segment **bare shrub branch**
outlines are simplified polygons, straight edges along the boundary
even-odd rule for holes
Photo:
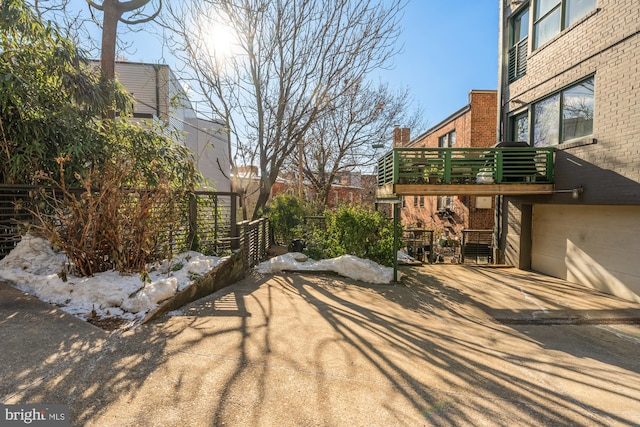
[[[113,163],[99,172],[91,171],[86,178],[77,177],[83,185],[81,189],[68,189],[64,183],[64,159],[60,159],[60,177],[58,182],[46,176],[39,176],[43,181],[53,185],[54,191],[41,190],[32,213],[37,220],[33,228],[37,233],[62,249],[70,259],[76,272],[84,277],[110,270],[135,273],[144,271],[148,263],[169,255],[170,247],[163,246],[171,230],[183,222],[180,218],[185,194],[170,189],[164,182],[150,190],[135,190],[121,186],[132,173],[126,168],[127,162]]]

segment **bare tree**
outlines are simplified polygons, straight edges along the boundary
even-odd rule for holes
[[[88,29],[86,24],[91,20],[89,16],[81,10],[73,7],[78,5],[72,4],[71,0],[32,0],[27,2],[41,19],[45,21],[49,20],[56,23],[65,36],[75,41],[76,45],[82,48],[85,53],[97,51],[97,46]]]
[[[153,0],[131,0],[127,1],[111,0],[103,0],[101,4],[91,0],[86,0],[89,7],[103,12],[101,50],[101,65],[102,77],[105,82],[105,99],[114,99],[115,64],[117,39],[117,28],[119,22],[129,25],[133,25],[140,24],[154,20],[159,14],[162,8],[162,0],[158,0],[158,5],[154,12],[150,15],[144,14],[144,8]],[[103,114],[104,118],[111,119],[115,119],[115,113],[114,102],[108,103],[111,107]],[[130,14],[128,18],[124,18],[124,14]]]
[[[387,84],[374,85],[369,82],[353,86],[334,101],[333,106],[318,120],[311,125],[310,134],[300,146],[299,158],[303,162],[296,167],[301,168],[305,180],[310,183],[322,205],[326,205],[329,193],[335,181],[341,174],[357,170],[362,171],[371,171],[381,150],[385,148],[385,142],[394,124],[400,123],[415,130],[423,126],[420,111],[416,110],[410,116],[408,110],[411,98],[407,89],[392,92]]]
[[[164,23],[172,32],[173,52],[189,66],[189,75],[196,89],[209,105],[212,111],[229,125],[230,138],[234,147],[233,168],[244,165],[259,165],[259,181],[257,202],[253,218],[267,202],[271,188],[283,164],[310,132],[311,126],[334,106],[334,101],[353,89],[373,70],[387,65],[389,60],[398,51],[395,44],[398,36],[402,0],[381,1],[363,0],[193,0],[188,3],[168,5],[171,20]],[[224,24],[234,30],[235,55],[223,57],[207,35],[209,29]]]

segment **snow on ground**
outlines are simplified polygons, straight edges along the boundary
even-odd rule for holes
[[[382,266],[370,260],[363,259],[350,255],[344,255],[336,258],[317,261],[310,259],[303,262],[295,260],[303,254],[297,253],[288,253],[260,263],[256,268],[261,273],[276,273],[284,270],[303,271],[332,271],[346,277],[374,284],[387,284],[392,282],[393,278],[393,268]]]
[[[131,320],[140,319],[160,302],[172,296],[189,285],[196,278],[208,272],[220,263],[224,258],[205,256],[197,252],[186,252],[174,258],[147,267],[151,281],[144,283],[139,274],[128,275],[113,271],[96,274],[92,277],[76,277],[68,273],[65,281],[60,277],[69,261],[64,253],[54,251],[47,240],[26,235],[10,253],[0,261],[0,279],[9,282],[24,292],[34,295],[43,300],[56,305],[66,312],[85,319],[92,315],[92,310],[99,317],[120,317]]]
[[[67,313],[86,319],[95,315],[102,318],[119,317],[133,321],[140,320],[160,303],[185,288],[197,278],[207,273],[220,263],[224,258],[206,256],[196,252],[187,252],[165,261],[147,266],[151,281],[144,283],[140,274],[124,274],[113,271],[103,272],[90,277],[77,277],[70,274],[60,274],[68,270],[69,261],[64,253],[54,251],[47,240],[26,235],[10,253],[0,261],[0,279],[12,284],[24,292],[58,306]],[[288,253],[258,264],[257,271],[264,273],[275,273],[285,270],[299,270],[332,271],[346,277],[374,284],[387,284],[393,280],[393,269],[381,266],[372,261],[348,255],[332,259],[316,261],[309,259],[301,263],[295,258],[304,257],[301,253]]]

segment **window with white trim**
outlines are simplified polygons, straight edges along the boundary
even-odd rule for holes
[[[449,148],[455,146],[456,140],[456,132],[457,131],[453,130],[444,135],[439,137],[438,140],[438,146],[441,148]]]
[[[439,211],[443,211],[448,210],[453,211],[455,208],[455,197],[453,196],[438,196],[437,201],[437,210]]]

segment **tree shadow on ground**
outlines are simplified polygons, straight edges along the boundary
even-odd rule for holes
[[[309,286],[291,283],[305,300],[315,307],[346,343],[372,364],[417,411],[423,412],[438,407],[442,409],[429,414],[431,421],[449,424],[474,424],[479,416],[491,420],[502,420],[505,413],[526,414],[535,422],[550,425],[627,423],[632,421],[586,400],[582,401],[565,390],[565,386],[598,390],[612,398],[627,401],[633,406],[634,398],[640,391],[637,361],[627,357],[616,375],[607,363],[621,360],[605,356],[600,372],[572,357],[561,357],[552,360],[542,354],[549,346],[516,329],[497,324],[489,317],[487,307],[448,282],[422,274],[408,278],[401,286],[366,286],[360,283],[342,280],[350,286],[363,288],[399,305],[396,312],[360,304],[355,299],[342,297],[331,284],[331,280],[315,283],[312,292]],[[637,343],[616,349],[623,352],[638,348]],[[401,314],[407,309],[420,315],[414,317]],[[515,346],[500,345],[500,341],[514,342]],[[452,404],[443,406],[442,396],[451,393],[444,401]],[[452,271],[455,282],[463,279]],[[438,391],[434,393],[434,376]],[[397,358],[398,351],[406,358]],[[407,363],[407,357],[416,363]],[[407,290],[413,298],[408,298]]]
[[[349,394],[367,394],[367,404],[385,412],[379,422],[406,425],[418,422],[436,425],[472,425],[489,422],[495,425],[511,425],[515,422],[530,425],[589,425],[632,424],[640,411],[633,396],[640,394],[640,381],[636,362],[608,365],[614,359],[590,360],[588,354],[574,355],[559,347],[551,354],[543,336],[495,322],[488,313],[490,307],[449,282],[462,279],[455,273],[445,280],[423,273],[409,275],[400,285],[372,285],[333,276],[296,273],[276,275],[260,284],[259,289],[239,292],[232,287],[216,295],[212,303],[224,307],[224,299],[233,299],[232,311],[242,306],[242,320],[237,326],[219,333],[241,335],[242,339],[236,342],[236,369],[228,375],[213,403],[212,425],[224,424],[234,412],[234,395],[250,381],[252,394],[243,425],[268,425],[274,415],[269,413],[274,368],[308,375],[310,391],[305,404],[316,409],[313,415],[307,415],[306,422],[325,425],[346,424],[341,406],[350,405],[354,414],[363,409],[361,400]],[[583,396],[585,390],[632,409],[627,413],[607,409],[606,403]],[[292,397],[279,389],[290,408],[305,411],[287,401]],[[344,388],[340,398],[336,398],[336,384]],[[224,309],[218,309],[218,315],[224,316]]]
[[[130,401],[144,398],[140,393],[149,393],[143,386],[179,349],[173,349],[168,346],[185,328],[167,327],[160,322],[128,331],[107,332],[57,309],[50,305],[5,284],[0,283],[0,338],[3,350],[0,354],[0,402],[4,404],[16,404],[35,403],[68,405],[71,425],[82,426],[92,422],[101,412],[123,399]],[[140,413],[136,422],[127,425],[147,425],[149,419]],[[191,323],[197,327],[197,317]],[[151,413],[159,408],[148,408]],[[122,413],[128,412],[123,408]]]
[[[499,290],[488,286],[501,278],[498,273],[472,274],[465,268],[445,270],[403,269],[408,275],[401,284],[371,285],[334,276],[296,273],[265,276],[254,273],[244,280],[193,303],[177,312],[121,335],[82,331],[65,335],[62,342],[49,348],[12,382],[0,381],[0,392],[15,402],[69,403],[74,426],[90,424],[119,415],[117,425],[183,425],[187,413],[203,412],[194,425],[239,424],[250,426],[288,425],[362,425],[364,420],[380,425],[630,425],[638,421],[640,384],[637,364],[630,355],[637,354],[638,342],[619,343],[610,333],[607,338],[620,355],[603,357],[602,352],[612,351],[603,343],[572,351],[561,334],[576,334],[566,328],[559,334],[529,327],[499,324],[489,314],[499,306]],[[537,279],[512,276],[504,282]],[[0,361],[12,362],[5,354]],[[558,293],[566,291],[558,284]]]
[[[306,422],[328,425],[346,424],[342,410],[348,405],[356,415],[366,404],[385,412],[380,422],[407,425],[418,422],[439,425],[471,425],[488,421],[495,425],[509,425],[513,423],[547,425],[589,425],[632,424],[637,414],[608,410],[605,403],[582,396],[585,391],[630,408],[638,408],[634,396],[640,392],[637,364],[632,358],[600,356],[602,349],[585,348],[581,355],[562,347],[563,337],[552,337],[495,322],[490,315],[495,293],[479,290],[479,296],[457,285],[467,280],[466,287],[495,283],[495,276],[467,275],[451,270],[448,278],[423,273],[409,274],[401,285],[371,285],[330,275],[286,274],[261,279],[252,287],[229,287],[186,311],[197,316],[240,316],[233,327],[216,330],[219,338],[234,342],[234,371],[228,373],[213,402],[212,425],[225,424],[234,413],[238,393],[247,393],[247,384],[251,384],[250,404],[246,405],[244,425],[271,425],[274,392],[285,402],[295,397],[272,386],[274,368],[307,376],[309,393],[303,402],[316,410],[304,418]],[[557,282],[555,291],[565,295],[569,289]],[[365,403],[349,394],[366,394],[369,402]],[[298,405],[287,403],[289,410],[305,411]],[[637,349],[637,344],[631,344],[622,351]],[[504,282],[521,279],[514,275]],[[189,327],[199,327],[196,320]],[[536,278],[523,278],[535,282]]]

